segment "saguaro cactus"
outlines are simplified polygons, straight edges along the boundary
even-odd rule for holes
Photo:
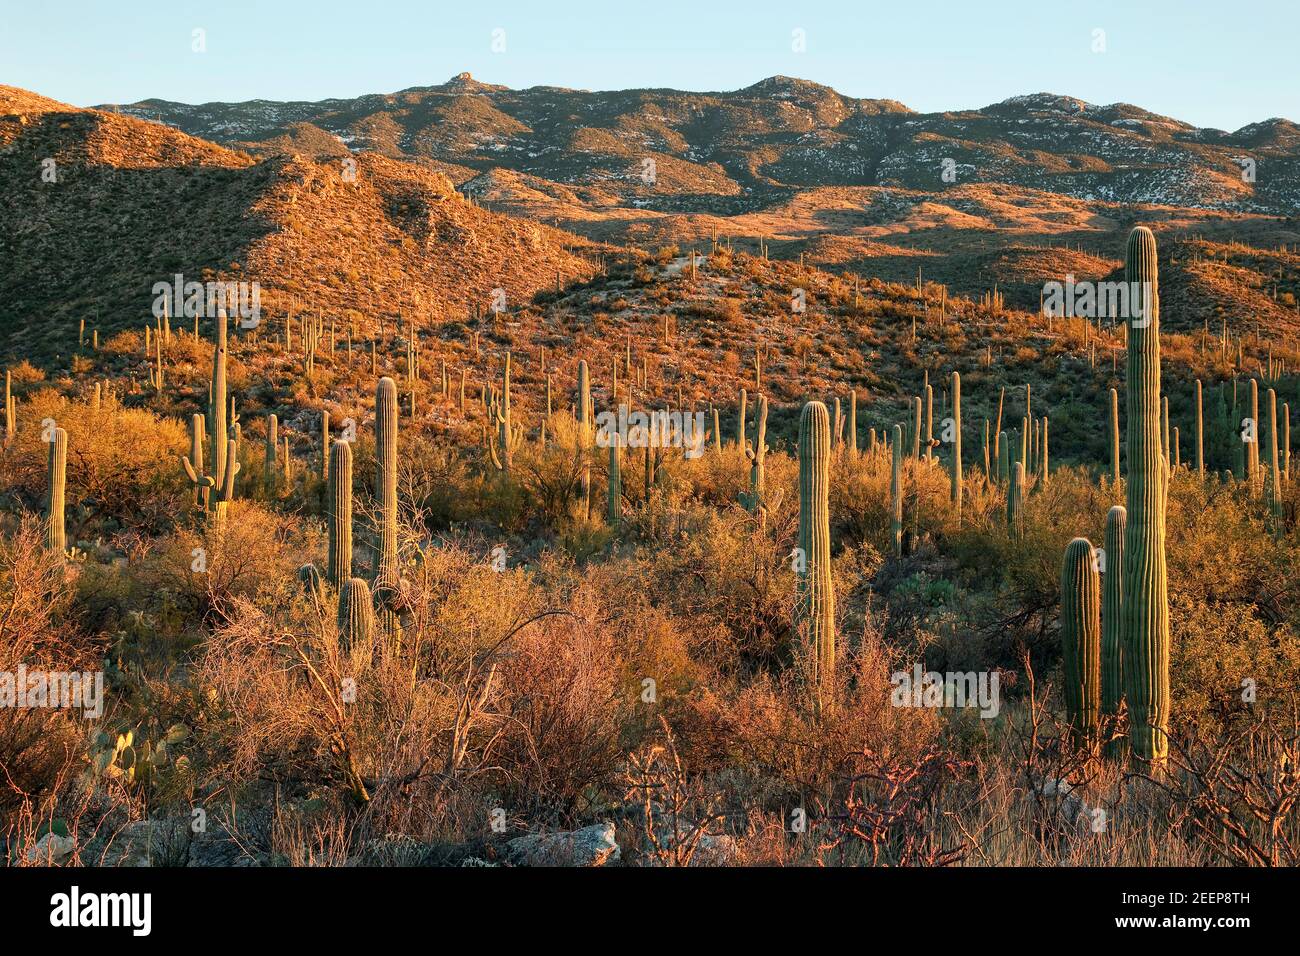
[[[191,431],[190,460],[197,474],[203,472],[203,449],[205,438],[204,429],[205,425],[203,415],[195,413],[191,419]],[[210,489],[202,483],[195,483],[195,503],[200,509],[205,508]]]
[[[503,376],[503,387],[500,395],[494,397],[489,408],[489,417],[495,429],[495,441],[489,436],[489,448],[493,462],[499,470],[510,471],[513,463],[513,452],[522,440],[522,429],[516,429],[513,423],[511,407],[511,352],[506,352]]]
[[[829,415],[825,405],[815,401],[806,403],[801,413],[798,444],[799,492],[798,558],[803,561],[796,564],[794,625],[803,642],[809,672],[807,676],[818,707],[828,707],[833,702],[836,646],[835,627],[835,601],[831,576],[830,553],[829,490],[831,452]]]
[[[278,477],[279,433],[277,415],[273,414],[267,414],[264,468],[264,481],[268,497],[274,497],[277,491]]]
[[[1268,493],[1271,517],[1274,533],[1281,533],[1283,514],[1282,483],[1279,454],[1279,433],[1276,394],[1274,388],[1267,389],[1268,438]]]
[[[856,389],[850,389],[848,403],[847,440],[848,450],[851,456],[856,457],[858,451],[857,428],[857,400]]]
[[[1045,487],[1049,476],[1049,420],[1045,415],[1040,421],[1038,449],[1040,460],[1039,466],[1040,484]]]
[[[590,514],[590,467],[587,457],[590,444],[590,380],[588,366],[586,360],[580,360],[578,366],[576,408],[579,426],[578,443],[578,454],[582,463],[581,474],[581,500],[580,504],[584,515]]]
[[[1024,505],[1025,467],[1022,462],[1016,461],[1012,467],[1012,476],[1007,495],[1007,519],[1009,535],[1015,539],[1023,533],[1024,523]]]
[[[1262,480],[1259,448],[1261,431],[1260,426],[1258,384],[1257,380],[1252,378],[1249,383],[1249,406],[1251,441],[1245,446],[1247,475],[1250,485],[1250,493],[1252,497],[1257,497],[1262,489]]]
[[[901,425],[895,425],[893,433],[890,503],[891,507],[891,536],[895,556],[901,556],[903,539],[902,461],[903,453],[903,434]]]
[[[1062,565],[1061,580],[1061,625],[1065,699],[1068,720],[1078,742],[1089,741],[1096,737],[1099,718],[1100,686],[1101,592],[1096,553],[1087,538],[1077,537],[1067,544]]]
[[[1165,505],[1168,478],[1161,443],[1161,389],[1157,253],[1155,237],[1145,226],[1133,229],[1127,243],[1125,277],[1131,288],[1140,289],[1140,309],[1128,321],[1127,382],[1127,525],[1125,533],[1123,616],[1124,664],[1132,749],[1136,757],[1159,769],[1168,757],[1167,729],[1170,705],[1169,669],[1170,633],[1165,544]]]
[[[620,521],[622,506],[621,473],[621,445],[624,437],[616,429],[609,435],[609,459],[607,488],[608,498],[608,520],[611,526]]]
[[[47,529],[47,547],[52,553],[62,556],[66,550],[65,510],[66,468],[68,436],[66,430],[56,426],[52,431],[49,442],[46,521]]]
[[[961,384],[959,372],[954,371],[951,375],[951,384],[953,431],[953,455],[951,479],[951,500],[955,511],[957,522],[961,524],[963,496],[961,417]]]
[[[352,552],[352,458],[351,447],[348,442],[340,440],[334,443],[329,452],[330,462],[328,489],[328,578],[335,589],[340,589],[351,576]]]
[[[396,383],[390,376],[379,379],[376,391],[376,489],[379,496],[377,518],[377,549],[373,593],[380,630],[394,642],[401,636],[397,605],[400,594],[400,571],[398,563],[397,464],[398,395]]]
[[[209,531],[218,536],[223,530],[230,502],[233,498],[235,478],[240,468],[236,455],[237,445],[230,435],[230,430],[239,428],[234,415],[227,416],[233,400],[227,393],[226,364],[227,334],[227,317],[224,309],[219,309],[216,321],[216,338],[205,431],[210,444],[208,466],[210,470],[205,473],[203,461],[193,462],[187,457],[182,458],[183,467],[190,481],[206,489],[206,518]]]
[[[744,449],[746,444],[747,392],[745,388],[741,388],[739,392],[737,422],[737,431],[736,435],[738,447]]]
[[[13,440],[16,430],[16,412],[11,389],[11,372],[7,369],[5,373],[5,398],[4,403],[5,425],[5,441],[6,445]]]
[[[1113,720],[1118,713],[1124,697],[1124,668],[1122,630],[1123,623],[1124,543],[1127,513],[1123,506],[1115,505],[1107,513],[1103,550],[1104,557],[1102,598],[1101,675],[1100,708],[1103,720]],[[1122,741],[1115,740],[1109,748],[1114,755],[1123,752]]]
[[[1109,389],[1110,398],[1110,416],[1109,425],[1111,464],[1111,481],[1117,487],[1120,480],[1120,438],[1118,400],[1117,390],[1113,388]]]
[[[756,433],[754,442],[746,447],[746,454],[751,462],[749,495],[745,501],[746,508],[753,513],[758,513],[763,506],[765,491],[765,456],[767,451],[766,440],[766,431],[768,411],[768,403],[765,396],[760,395],[756,404]]]
[[[345,581],[340,591],[338,614],[338,628],[340,649],[346,653],[359,646],[366,647],[373,641],[375,617],[373,601],[370,587],[364,579],[354,577]]]
[[[933,387],[927,382],[924,388],[924,456],[928,462],[933,458]]]

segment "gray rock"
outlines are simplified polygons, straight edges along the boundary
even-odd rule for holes
[[[68,862],[76,851],[76,842],[70,837],[61,836],[53,832],[47,832],[38,842],[29,848],[24,856],[25,862],[35,865],[62,865]]]
[[[542,834],[532,834],[509,841],[506,848],[508,861],[517,866],[563,866],[594,867],[620,860],[621,850],[614,838],[615,828],[613,823],[602,823],[571,831],[564,831]]]

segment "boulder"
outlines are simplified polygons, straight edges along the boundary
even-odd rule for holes
[[[523,836],[509,841],[506,848],[507,861],[517,866],[562,866],[595,867],[619,860],[621,851],[614,838],[615,828],[613,823],[602,823],[571,831],[563,831]]]

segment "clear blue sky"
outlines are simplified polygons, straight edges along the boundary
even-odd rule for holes
[[[155,97],[185,101],[346,97],[439,83],[461,71],[515,88],[544,84],[594,89],[656,86],[698,90],[732,90],[777,72],[818,81],[852,96],[893,98],[921,111],[980,107],[1019,93],[1051,91],[1099,103],[1125,101],[1193,123],[1229,129],[1276,115],[1300,121],[1300,0],[1254,0],[1244,3],[1174,0],[967,0],[841,0],[837,2],[729,2],[725,0],[533,0],[529,2],[456,2],[404,0],[260,0],[65,0],[61,4],[0,0],[0,81],[82,106]],[[206,30],[206,53],[191,52],[193,29]],[[1095,29],[1105,30],[1105,53],[1093,53]],[[806,51],[792,51],[794,29],[804,30]],[[491,49],[495,29],[504,30],[505,51]]]

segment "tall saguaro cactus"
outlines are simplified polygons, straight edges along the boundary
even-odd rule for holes
[[[890,497],[891,515],[891,536],[894,555],[899,558],[902,554],[903,532],[902,462],[903,452],[903,431],[901,425],[895,425],[893,429]]]
[[[856,458],[858,450],[857,429],[857,400],[856,389],[850,389],[848,402],[847,439],[848,450],[852,458]]]
[[[182,457],[182,463],[186,474],[191,482],[206,489],[205,504],[208,530],[218,537],[224,530],[229,504],[233,498],[235,478],[241,468],[236,458],[237,444],[230,434],[230,429],[239,427],[228,416],[232,401],[227,392],[226,358],[228,321],[224,309],[219,309],[216,321],[216,335],[205,432],[210,445],[206,472],[204,461],[191,461],[189,457]]]
[[[205,438],[205,423],[204,416],[196,413],[191,417],[191,431],[190,460],[196,472],[201,474],[203,470],[203,450]],[[195,483],[195,504],[201,509],[205,508],[210,489],[201,483]]]
[[[1269,455],[1267,480],[1269,495],[1270,514],[1274,533],[1281,533],[1283,513],[1282,482],[1279,455],[1279,435],[1276,392],[1271,387],[1267,392],[1267,400]]]
[[[961,524],[963,497],[961,392],[961,382],[959,373],[955,370],[951,375],[951,389],[953,429],[953,455],[951,479],[951,500],[953,504],[958,524]]]
[[[1026,472],[1024,464],[1017,460],[1013,465],[1010,484],[1007,494],[1007,516],[1008,532],[1011,538],[1019,538],[1023,532],[1024,524],[1024,499]]]
[[[278,468],[279,440],[278,417],[272,412],[266,419],[266,433],[264,467],[264,479],[267,495],[272,498],[276,495],[278,484]]]
[[[396,383],[391,377],[385,376],[379,380],[376,391],[376,490],[379,498],[377,517],[378,526],[376,562],[373,592],[381,631],[394,642],[401,636],[397,605],[400,592],[400,571],[398,563],[397,470],[398,395]]]
[[[1100,694],[1101,592],[1096,553],[1087,538],[1075,537],[1067,546],[1063,559],[1061,577],[1061,625],[1065,699],[1068,719],[1077,742],[1094,740],[1098,729]]]
[[[831,576],[830,551],[829,493],[831,456],[829,415],[825,405],[816,401],[805,404],[801,414],[798,440],[799,494],[798,557],[803,563],[796,565],[796,584],[794,618],[795,629],[802,639],[809,670],[808,678],[818,707],[829,707],[833,701],[836,648],[835,623],[835,601]]]
[[[1124,697],[1124,661],[1122,640],[1125,554],[1124,547],[1127,513],[1124,506],[1114,505],[1107,512],[1103,549],[1104,559],[1101,618],[1101,680],[1100,703],[1102,718],[1112,720],[1118,713]],[[1110,751],[1116,754],[1123,752],[1122,742],[1116,741]]]
[[[746,448],[746,454],[751,460],[750,483],[750,492],[744,503],[751,512],[757,514],[762,509],[765,492],[765,456],[767,451],[766,434],[768,411],[768,402],[765,396],[760,395],[756,404],[755,421],[755,441]]]
[[[5,426],[5,436],[4,440],[6,445],[13,440],[16,430],[16,411],[12,397],[11,380],[11,372],[6,368],[5,377],[5,393],[4,404]]]
[[[1116,388],[1111,388],[1109,392],[1110,398],[1110,412],[1109,427],[1111,466],[1111,481],[1117,488],[1121,477],[1120,465],[1120,437],[1118,394]]]
[[[46,521],[47,529],[47,547],[52,553],[62,556],[66,550],[65,501],[67,448],[68,438],[66,430],[56,426],[52,431],[49,442]]]
[[[590,444],[590,379],[588,366],[586,360],[580,360],[578,366],[576,408],[579,426],[578,435],[578,455],[581,462],[581,506],[584,515],[590,515],[590,465],[587,460]]]
[[[347,441],[339,440],[329,449],[328,514],[329,529],[328,542],[328,578],[335,589],[340,589],[351,576],[352,552],[352,459],[351,446]]]
[[[1125,277],[1131,288],[1140,289],[1140,309],[1128,321],[1126,409],[1127,417],[1127,477],[1123,612],[1123,653],[1133,755],[1159,769],[1168,757],[1170,623],[1166,571],[1165,505],[1168,479],[1161,441],[1161,388],[1157,251],[1155,236],[1145,227],[1136,227],[1127,242]]]
[[[494,396],[489,408],[490,428],[495,429],[495,440],[489,436],[489,449],[493,462],[498,469],[508,472],[512,469],[514,449],[522,442],[522,430],[517,430],[513,423],[511,404],[511,353],[507,352],[505,358],[502,390],[499,396]]]
[[[1260,426],[1258,383],[1253,377],[1249,383],[1249,407],[1251,440],[1246,446],[1246,460],[1247,476],[1250,486],[1250,493],[1252,497],[1258,496],[1262,488],[1261,469],[1259,448],[1261,431]]]
[[[621,518],[622,504],[621,461],[621,448],[622,436],[615,430],[609,437],[609,455],[607,493],[608,501],[608,521],[611,526],[616,524]]]

